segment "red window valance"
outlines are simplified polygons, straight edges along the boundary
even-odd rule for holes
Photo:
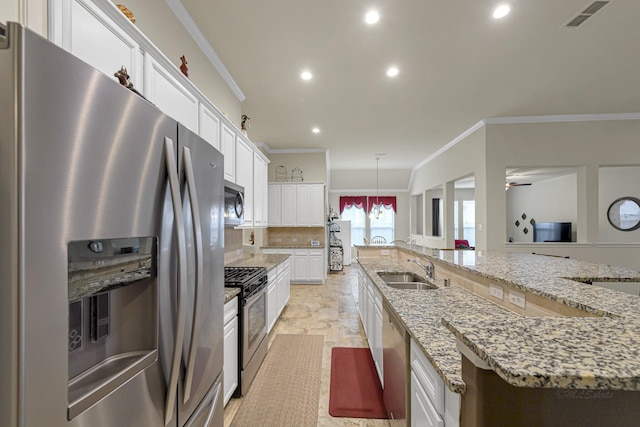
[[[340,196],[340,211],[341,215],[345,208],[350,208],[355,205],[357,208],[366,209],[366,212],[371,212],[372,209],[379,204],[383,205],[386,209],[392,208],[396,214],[397,210],[396,196],[378,196],[380,197],[372,196]]]
[[[347,208],[351,208],[353,206],[364,209],[367,207],[367,196],[340,196],[340,213],[342,214],[343,210]]]
[[[378,196],[380,197],[372,196],[368,196],[367,212],[370,212],[379,204],[383,206],[388,209],[393,207],[394,212],[397,213],[397,209],[396,196]]]

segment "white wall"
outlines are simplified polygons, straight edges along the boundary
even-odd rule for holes
[[[476,184],[475,190],[476,210],[476,247],[483,250],[486,246],[485,227],[487,215],[486,190],[484,183],[486,179],[485,128],[481,127],[424,165],[414,171],[413,178],[410,185],[410,195],[423,194],[425,190],[439,186],[443,186],[444,192],[445,206],[452,206],[454,195],[453,182],[463,177],[474,175]],[[453,248],[454,243],[452,218],[453,214],[450,209],[446,209],[444,223],[445,237],[434,237],[423,235],[411,235],[416,239],[416,243],[424,246],[438,248]],[[425,206],[430,210],[430,201],[424,200]],[[430,223],[425,225],[424,232],[430,230]],[[504,182],[504,168],[502,173]]]
[[[267,152],[266,154],[270,161],[268,168],[268,182],[275,182],[275,171],[278,166],[283,166],[286,168],[288,180],[290,181],[292,172],[294,168],[298,168],[302,170],[304,182],[327,182],[326,161],[326,153],[322,152],[314,153],[271,153]]]
[[[512,238],[514,242],[533,242],[533,225],[529,222],[533,219],[537,222],[572,222],[573,241],[575,241],[577,218],[577,175],[573,174],[537,182],[529,186],[511,187],[506,192],[506,198],[507,214],[506,218],[507,232],[507,239]],[[525,220],[521,217],[525,214]],[[523,232],[526,228],[527,233]]]
[[[371,190],[376,188],[376,168],[372,169],[336,170],[331,170],[331,190]],[[401,189],[405,192],[408,187],[410,176],[410,170],[379,169],[378,176],[379,188],[386,190],[397,190]]]
[[[611,203],[620,197],[629,196],[640,198],[640,166],[624,166],[620,167],[601,167],[599,170],[599,241],[608,243],[613,242],[636,243],[640,243],[640,230],[630,231],[626,232],[618,230],[611,226],[607,219],[607,212]]]
[[[5,24],[9,21],[21,23],[46,38],[47,32],[47,0],[0,0],[0,23]]]
[[[600,201],[599,171],[601,165],[640,165],[640,151],[637,146],[640,133],[640,120],[604,120],[599,121],[584,121],[540,123],[500,124],[486,124],[486,167],[487,175],[484,181],[476,176],[477,189],[484,187],[489,211],[486,227],[486,249],[493,250],[524,252],[537,252],[561,255],[599,263],[624,266],[640,271],[640,259],[637,255],[640,244],[631,245],[620,240],[605,244],[599,243],[602,211]],[[544,167],[568,167],[573,166],[577,168],[577,243],[555,244],[507,244],[506,225],[507,219],[506,195],[504,189],[506,167]],[[608,201],[611,196],[603,195]]]

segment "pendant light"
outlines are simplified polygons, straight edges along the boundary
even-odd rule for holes
[[[379,162],[380,158],[379,155],[376,158],[376,202],[369,216],[370,219],[379,219],[383,218],[383,214],[381,210],[381,206],[379,202]]]

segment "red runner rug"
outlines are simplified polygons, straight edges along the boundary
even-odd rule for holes
[[[387,415],[384,404],[382,389],[369,348],[358,348],[336,347],[332,349],[329,407],[329,414],[334,417],[386,419]]]

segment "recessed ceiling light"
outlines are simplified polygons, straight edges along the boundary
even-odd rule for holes
[[[377,23],[379,20],[379,13],[375,10],[371,10],[366,13],[365,18],[365,22],[370,25]]]
[[[398,75],[399,73],[399,71],[397,67],[393,66],[389,68],[386,73],[388,77],[394,77]]]
[[[320,129],[318,127],[314,127],[312,130],[313,133],[316,134],[320,133]]]
[[[504,17],[509,14],[512,8],[510,4],[501,4],[495,8],[492,16],[496,19],[500,19]]]
[[[300,76],[303,80],[311,80],[313,76],[311,72],[307,70],[306,70],[302,72]]]

